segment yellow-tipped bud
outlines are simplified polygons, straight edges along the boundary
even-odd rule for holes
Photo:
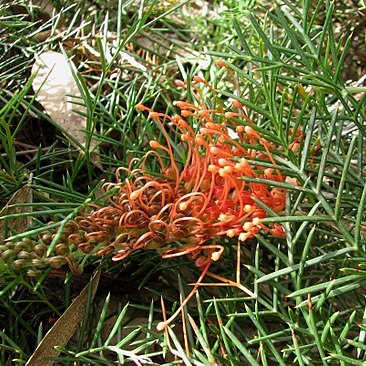
[[[220,168],[215,165],[209,165],[208,167],[208,171],[214,174],[218,173],[220,169]]]
[[[141,194],[141,191],[139,190],[135,190],[137,191],[133,191],[130,195],[130,199],[133,201],[137,199]]]
[[[159,332],[164,330],[165,328],[166,330],[167,324],[166,322],[162,321],[163,322],[159,322],[156,327],[157,331],[159,331]]]
[[[152,142],[151,140],[149,144],[151,148],[156,149],[161,147],[161,143],[160,145],[157,141],[153,140]]]
[[[221,251],[217,251],[219,252],[213,252],[211,255],[211,259],[214,261],[218,261],[220,259],[221,255]]]
[[[185,211],[188,207],[188,202],[184,202],[179,204],[179,208],[181,211]]]
[[[245,222],[242,227],[244,230],[244,231],[248,232],[249,231],[253,228],[253,223],[251,222]]]
[[[254,217],[252,221],[253,225],[257,226],[260,225],[261,221],[261,219],[257,217]]]
[[[157,112],[151,111],[149,114],[150,118],[155,119],[159,118],[159,113]]]
[[[226,119],[230,119],[238,115],[237,113],[231,112],[225,112],[224,116],[225,116]]]
[[[252,211],[253,210],[253,206],[248,204],[245,205],[243,211],[244,209],[244,212],[248,213]]]

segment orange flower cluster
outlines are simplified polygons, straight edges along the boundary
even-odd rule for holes
[[[221,237],[237,238],[241,243],[254,236],[261,230],[278,237],[285,236],[283,227],[279,224],[268,227],[261,220],[267,216],[266,207],[277,213],[284,210],[286,193],[284,189],[264,184],[262,180],[282,183],[286,178],[275,168],[276,164],[273,155],[279,148],[264,138],[259,129],[249,117],[247,110],[238,100],[233,100],[228,108],[218,97],[214,89],[201,78],[195,77],[191,86],[197,100],[196,104],[180,101],[174,103],[181,110],[178,115],[172,116],[156,112],[141,104],[136,107],[140,112],[148,112],[151,119],[155,121],[164,138],[165,142],[150,141],[151,149],[137,166],[134,158],[128,168],[120,168],[116,170],[117,183],[106,183],[103,188],[108,201],[101,206],[89,205],[90,210],[82,213],[68,229],[64,242],[76,249],[101,256],[112,256],[112,260],[119,261],[129,256],[131,252],[141,249],[153,249],[158,251],[162,258],[170,258],[186,255],[193,260],[202,273],[194,288],[181,305],[180,310],[194,294],[213,261],[219,260],[225,248],[215,241]],[[197,84],[203,84],[210,89],[213,96],[207,103]],[[179,308],[173,316],[158,325],[158,329],[164,329],[178,313]],[[158,168],[149,173],[148,162],[152,159],[158,164]],[[301,136],[297,134],[293,151],[301,144]],[[177,145],[172,145],[172,138],[178,133],[180,141]],[[231,283],[240,288],[239,283]]]
[[[185,255],[195,260],[196,267],[203,268],[208,264],[219,259],[223,251],[223,246],[212,243],[219,237],[226,236],[244,241],[263,230],[280,237],[284,236],[284,231],[281,225],[275,223],[272,228],[266,226],[260,221],[267,216],[267,212],[257,204],[259,200],[274,211],[279,212],[284,209],[286,191],[281,188],[271,188],[266,184],[255,182],[246,182],[242,177],[257,178],[282,182],[284,178],[279,171],[272,168],[266,168],[257,162],[275,163],[272,154],[277,148],[265,139],[248,116],[245,109],[237,100],[232,101],[232,111],[227,111],[222,107],[213,110],[207,107],[202,97],[198,106],[182,101],[174,103],[181,111],[179,115],[171,116],[153,111],[142,105],[137,106],[138,111],[148,111],[150,118],[156,121],[165,138],[164,146],[156,141],[149,142],[152,150],[147,153],[139,169],[119,168],[116,173],[118,183],[108,183],[103,187],[109,198],[109,205],[102,207],[93,207],[92,213],[85,213],[78,220],[78,225],[83,231],[69,236],[79,249],[87,252],[96,251],[98,255],[113,255],[113,260],[117,261],[127,257],[133,251],[139,249],[156,249],[164,259]],[[180,135],[182,150],[186,151],[184,163],[178,164],[167,129],[167,125],[174,126]],[[147,159],[154,155],[160,166],[160,175],[149,173],[146,167]],[[127,173],[127,178],[120,182],[121,172]],[[195,82],[208,84],[200,78],[195,77]],[[193,125],[188,122],[188,118],[194,121]]]

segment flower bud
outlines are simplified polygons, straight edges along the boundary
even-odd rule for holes
[[[14,249],[16,253],[18,253],[23,250],[24,246],[24,243],[20,241],[21,242],[16,242],[14,246]]]
[[[42,275],[42,271],[38,270],[30,269],[28,269],[27,274],[27,276],[32,277],[38,277]]]
[[[41,237],[42,242],[46,245],[50,245],[52,241],[52,235],[48,232],[46,232],[42,234]]]
[[[18,259],[14,261],[13,260],[12,265],[15,270],[19,270],[23,268],[24,268],[27,263],[28,262],[24,259]]]
[[[28,238],[22,238],[21,241],[22,242],[29,245],[30,246],[32,246],[34,243],[32,239]]]
[[[64,257],[60,256],[56,256],[54,257],[48,258],[48,262],[52,268],[58,269],[62,267],[65,263],[66,265],[66,259]]]
[[[21,251],[17,254],[17,258],[19,259],[23,259],[28,260],[32,258],[32,254],[26,251],[23,250]]]
[[[7,250],[8,249],[13,249],[15,245],[15,243],[13,242],[8,242],[5,244]]]
[[[7,260],[12,258],[16,256],[16,253],[14,249],[9,249],[5,250],[5,251],[1,253],[1,258],[6,261]]]
[[[69,254],[69,246],[64,243],[60,243],[56,245],[55,250],[56,254],[59,255],[64,256]]]
[[[40,257],[44,256],[47,251],[48,247],[44,244],[42,243],[37,244],[34,248],[34,252]]]
[[[39,258],[35,258],[31,260],[32,265],[35,267],[41,268],[46,266],[47,264],[45,259]]]

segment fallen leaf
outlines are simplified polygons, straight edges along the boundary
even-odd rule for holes
[[[19,233],[24,232],[28,230],[32,223],[32,216],[24,216],[9,218],[6,216],[12,215],[32,212],[32,208],[31,205],[26,205],[22,206],[18,204],[28,204],[32,203],[33,197],[31,186],[27,184],[15,192],[8,202],[3,208],[0,212],[0,243],[13,234],[12,231]]]
[[[76,145],[69,136],[71,136],[78,141],[81,145],[85,147],[87,137],[85,132],[87,125],[86,112],[86,108],[83,104],[83,100],[78,86],[74,78],[71,67],[72,61],[66,59],[66,57],[61,53],[50,51],[46,51],[38,56],[32,68],[32,72],[35,76],[32,85],[36,95],[37,99],[54,122],[69,134],[67,137],[74,146]],[[101,167],[99,155],[93,154],[92,162]],[[92,139],[89,148],[91,152],[93,151],[97,152],[96,144],[96,140]]]
[[[75,332],[83,317],[86,302],[88,298],[88,287],[92,285],[92,293],[91,298],[93,299],[96,293],[98,287],[100,276],[100,269],[94,275],[89,284],[84,287],[84,288],[71,304],[68,308],[47,333],[42,340],[26,364],[26,366],[49,366],[53,364],[53,361],[46,360],[45,358],[56,357],[61,353],[54,346],[58,346],[64,347]]]

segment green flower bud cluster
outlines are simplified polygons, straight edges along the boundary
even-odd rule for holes
[[[68,237],[71,233],[75,233],[76,226],[75,223],[68,223],[65,227],[58,240],[51,255],[47,257],[47,253],[49,246],[55,237],[56,233],[56,229],[51,229],[44,232],[35,240],[27,237],[15,242],[6,242],[0,245],[0,258],[5,262],[9,269],[17,271],[26,271],[27,275],[32,277],[39,276],[44,268],[50,267],[56,269],[60,269],[64,264],[69,264],[72,270],[77,272],[79,267],[69,256],[75,247],[73,243],[69,241]]]
[[[47,246],[42,243],[38,243],[33,240],[29,238],[24,238],[19,241],[15,242],[6,242],[2,245],[0,245],[0,258],[4,260],[8,267],[14,270],[18,271],[23,269],[27,269],[28,275],[35,276],[41,274],[40,269],[47,265],[43,257],[47,250]]]

